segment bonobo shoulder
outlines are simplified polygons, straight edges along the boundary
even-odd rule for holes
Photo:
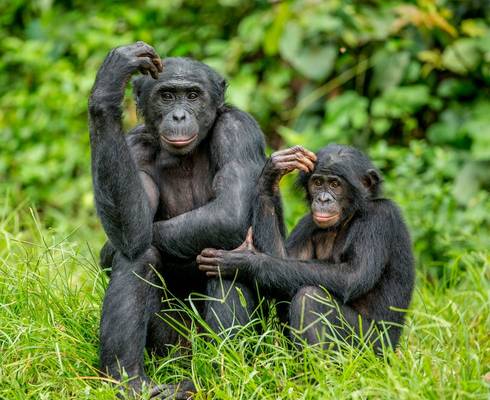
[[[219,114],[216,120],[215,127],[218,130],[225,129],[225,133],[232,131],[238,134],[242,134],[241,138],[246,137],[250,137],[250,139],[260,140],[264,142],[263,134],[257,122],[250,114],[232,106],[225,106]]]
[[[393,201],[389,199],[383,198],[371,200],[368,204],[367,213],[374,218],[379,219],[386,221],[393,220],[398,221],[403,220],[402,214],[397,204]]]
[[[397,204],[391,200],[387,199],[378,199],[370,201],[365,213],[372,226],[376,227],[381,230],[391,232],[391,237],[401,239],[405,241],[409,241],[409,236],[408,229],[401,211]],[[365,223],[367,219],[362,218],[360,222],[363,223],[363,219]],[[401,234],[401,237],[397,236]]]
[[[130,150],[132,156],[138,166],[153,165],[157,155],[157,150],[158,146],[155,144],[155,140],[153,136],[147,132],[144,125],[139,125],[131,130],[126,137],[126,141]]]
[[[211,140],[212,146],[221,149],[223,154],[227,153],[232,157],[237,155],[241,155],[249,159],[251,158],[261,163],[265,162],[265,141],[264,136],[258,124],[251,115],[232,106],[225,106],[219,114],[216,120]]]

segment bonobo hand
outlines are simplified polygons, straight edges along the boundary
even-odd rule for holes
[[[250,226],[245,240],[240,246],[235,249],[230,251],[213,249],[211,248],[204,249],[196,259],[200,270],[206,273],[207,277],[214,277],[233,278],[240,271],[247,269],[250,259],[258,253],[253,244],[253,236],[252,229]]]
[[[103,63],[98,73],[94,87],[94,95],[101,89],[105,90],[113,89],[115,84],[119,89],[123,89],[131,75],[138,71],[144,74],[150,74],[154,79],[158,79],[158,75],[163,69],[161,60],[153,47],[141,41],[136,42],[136,43],[115,48],[110,51]]]
[[[307,173],[314,171],[314,164],[316,161],[316,155],[312,152],[300,146],[295,146],[287,149],[274,152],[268,160],[263,170],[259,180],[259,184],[261,188],[261,192],[272,193],[277,192],[280,179],[285,175],[295,170],[301,170]]]

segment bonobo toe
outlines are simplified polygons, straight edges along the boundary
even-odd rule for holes
[[[150,392],[150,398],[153,399],[182,400],[187,400],[192,398],[197,391],[195,386],[191,380],[185,380],[177,384],[172,384],[158,385],[153,388]]]

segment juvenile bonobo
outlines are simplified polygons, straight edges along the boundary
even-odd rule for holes
[[[253,229],[255,242],[262,252],[254,248],[250,233],[244,245],[233,251],[205,249],[197,259],[201,269],[210,277],[232,278],[237,274],[237,280],[248,283],[257,282],[264,292],[291,299],[289,310],[289,322],[294,331],[309,344],[330,345],[334,337],[352,343],[355,336],[362,336],[378,350],[385,346],[397,346],[404,319],[404,310],[409,306],[414,284],[414,265],[409,234],[399,210],[393,202],[382,197],[380,175],[366,156],[355,148],[339,145],[329,145],[315,155],[299,146],[277,152],[268,160],[259,180],[258,195],[254,205]],[[300,181],[304,188],[311,212],[302,218],[284,245],[280,207],[277,202],[278,184],[282,176],[296,169],[301,169]],[[382,331],[381,337],[375,330]]]
[[[123,369],[131,379],[129,383],[135,392],[139,392],[143,383],[150,382],[144,371],[143,356],[145,347],[158,354],[165,354],[167,348],[182,340],[167,322],[180,317],[172,308],[172,299],[186,300],[191,292],[202,293],[214,298],[223,298],[222,289],[229,294],[224,301],[208,301],[196,304],[208,324],[217,331],[246,323],[255,301],[252,291],[244,284],[237,284],[247,301],[247,308],[241,307],[237,290],[228,290],[233,282],[204,279],[194,259],[206,247],[234,248],[242,242],[251,220],[252,193],[265,161],[263,134],[254,119],[246,113],[225,104],[226,80],[205,64],[187,58],[168,58],[162,61],[153,48],[142,42],[111,50],[100,68],[89,101],[90,135],[94,192],[97,211],[109,239],[100,255],[103,267],[112,267],[109,284],[104,298],[100,331],[101,370],[119,381]],[[125,87],[132,75],[138,72],[146,75],[137,78],[132,82],[138,111],[145,123],[125,135],[122,126],[122,103]],[[155,387],[154,395],[173,394],[173,387]],[[157,275],[163,276],[168,293],[157,288],[162,285]]]

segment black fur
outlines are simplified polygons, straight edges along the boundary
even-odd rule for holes
[[[194,257],[205,247],[233,248],[241,242],[251,221],[252,192],[265,161],[263,134],[254,119],[246,113],[224,104],[226,81],[209,67],[197,61],[181,58],[170,58],[163,61],[163,69],[159,58],[150,46],[140,42],[112,50],[99,70],[89,101],[90,130],[93,183],[97,211],[109,239],[101,255],[101,262],[106,267],[112,267],[111,280],[105,296],[101,322],[101,369],[118,380],[123,368],[132,379],[131,386],[138,392],[142,383],[148,381],[143,368],[143,353],[145,346],[158,353],[165,353],[166,347],[180,341],[179,336],[164,320],[173,317],[165,309],[171,308],[172,298],[147,282],[159,284],[156,271],[164,277],[167,288],[176,298],[183,300],[192,292],[201,292],[222,299],[221,286],[214,280],[207,281],[198,272]],[[256,299],[245,285],[238,284],[247,299],[248,309],[242,308],[235,290],[224,302],[210,302],[201,308],[205,319],[216,331],[246,322]],[[138,71],[153,75],[138,78],[133,82],[138,109],[145,123],[124,136],[121,119],[124,89],[132,74]],[[224,282],[225,291],[232,282]],[[161,303],[162,296],[166,298],[167,305]],[[158,311],[163,316],[163,320],[155,315]]]
[[[255,246],[262,252],[252,251],[235,252],[204,250],[198,260],[201,269],[213,274],[217,265],[224,278],[238,272],[238,280],[245,282],[257,282],[264,292],[276,297],[290,299],[289,321],[294,332],[309,343],[328,345],[333,335],[349,340],[354,332],[362,335],[377,348],[387,345],[397,346],[404,319],[404,310],[409,306],[414,285],[414,265],[410,237],[398,207],[391,201],[381,197],[381,180],[379,174],[366,156],[356,149],[347,146],[331,145],[319,151],[313,172],[301,173],[300,179],[313,212],[302,218],[286,241],[282,238],[283,224],[277,198],[278,186],[269,176],[277,176],[277,169],[269,158],[259,180],[257,200],[254,204],[253,230]],[[318,221],[318,215],[335,215],[326,223]],[[377,328],[382,331],[386,326],[388,331],[380,337],[370,333]]]

